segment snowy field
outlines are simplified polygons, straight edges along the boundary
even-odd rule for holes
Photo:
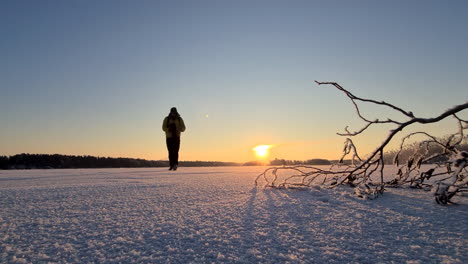
[[[457,196],[453,199],[459,205],[445,206],[437,205],[429,193],[417,190],[390,189],[376,200],[363,200],[353,195],[351,189],[343,187],[331,190],[315,188],[308,190],[284,190],[255,188],[253,181],[264,167],[219,167],[215,168],[180,168],[176,173],[163,168],[125,169],[0,171],[0,263],[277,263],[468,263],[468,197]]]

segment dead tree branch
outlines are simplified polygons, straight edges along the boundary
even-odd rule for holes
[[[434,194],[438,203],[444,204],[449,203],[451,197],[462,190],[468,189],[468,177],[466,177],[467,153],[457,149],[464,139],[464,130],[468,128],[468,122],[460,118],[457,114],[464,110],[468,109],[468,102],[453,107],[435,117],[429,118],[417,117],[411,112],[388,102],[358,97],[335,82],[322,82],[314,81],[319,85],[332,85],[346,95],[351,101],[360,119],[367,124],[356,132],[350,132],[346,126],[345,133],[338,133],[338,135],[352,137],[364,134],[372,125],[387,124],[395,125],[383,142],[363,160],[359,157],[356,146],[350,138],[346,139],[340,164],[347,155],[352,154],[352,165],[343,169],[337,169],[324,170],[316,167],[302,166],[280,167],[273,167],[266,170],[255,179],[256,186],[261,178],[266,182],[265,186],[278,188],[303,187],[310,187],[314,185],[324,185],[330,188],[345,184],[355,188],[355,193],[361,197],[374,198],[383,193],[385,186],[397,187],[407,185],[413,188],[427,188],[437,186]],[[392,180],[384,175],[385,162],[384,157],[385,149],[398,133],[415,124],[430,124],[438,122],[450,116],[454,117],[458,125],[458,131],[454,133],[444,142],[424,131],[420,131],[408,134],[402,139],[399,150],[395,156],[394,162],[398,167],[398,171]],[[368,103],[389,108],[401,114],[407,120],[399,121],[388,118],[371,120],[361,113],[358,102]],[[429,138],[419,144],[425,151],[421,153],[416,153],[404,164],[400,166],[399,157],[406,141],[417,134]],[[437,164],[427,171],[421,172],[421,165],[441,157],[452,160],[446,163],[446,172],[433,173],[436,169],[440,170],[441,165]],[[433,145],[437,146],[442,150],[438,153],[430,154],[429,148]],[[429,180],[440,176],[448,176],[438,180]],[[457,169],[452,172],[451,165],[454,165]]]

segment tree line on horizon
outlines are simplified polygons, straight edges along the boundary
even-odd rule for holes
[[[0,156],[0,169],[6,170],[9,169],[67,169],[90,168],[131,168],[154,167],[165,167],[169,166],[168,161],[162,160],[151,160],[128,158],[97,157],[88,155],[82,156],[55,154],[35,154],[23,153],[10,156]],[[211,161],[179,161],[180,166],[189,167],[231,166],[247,166],[284,165],[284,166],[301,164],[310,165],[330,165],[337,162],[324,159],[313,159],[304,161],[298,160],[275,159],[268,162],[253,161],[244,163]],[[345,163],[350,162],[346,160]]]
[[[154,167],[165,167],[169,166],[168,161],[162,160],[150,160],[130,158],[119,158],[86,156],[79,156],[56,154],[26,154],[24,153],[11,156],[0,156],[0,169],[55,169],[100,168],[131,168]],[[181,161],[179,166],[190,167],[234,166],[263,166],[267,165],[274,166],[317,165],[331,165],[339,163],[339,160],[316,159],[311,159],[303,161],[299,160],[290,160],[276,158],[268,162],[254,161],[242,163],[230,162],[208,161]],[[415,142],[405,147],[400,153],[400,160],[403,162],[416,152],[423,152],[428,151],[429,155],[433,153],[438,153],[442,151],[442,147],[437,145],[431,145],[428,149],[422,148],[420,142]],[[384,153],[384,160],[385,164],[393,164],[393,160],[398,151],[392,150]],[[459,147],[461,151],[468,151],[468,140],[465,139]],[[430,162],[434,163],[439,163],[447,161],[447,156],[443,156]],[[345,160],[342,162],[345,166],[351,164],[351,160]]]
[[[401,162],[406,162],[410,159],[416,154],[421,155],[431,156],[437,153],[444,153],[444,147],[440,145],[436,144],[425,145],[424,142],[415,141],[415,142],[409,144],[400,150],[391,150],[384,153],[384,157],[383,159],[385,164],[393,164],[394,158],[398,154]],[[459,151],[468,151],[468,136],[464,136],[461,143],[457,147]],[[432,159],[430,163],[442,163],[448,161],[449,157],[447,155],[443,155]],[[444,137],[439,139],[440,142],[450,142],[448,135]]]
[[[89,168],[132,168],[155,167],[168,167],[170,162],[162,160],[150,160],[130,158],[116,158],[106,157],[84,156],[80,156],[56,154],[28,154],[24,153],[11,156],[0,156],[0,169],[66,169]],[[231,162],[203,161],[183,161],[179,162],[181,166],[190,167],[213,166],[238,166],[242,164]]]

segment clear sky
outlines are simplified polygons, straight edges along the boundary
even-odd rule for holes
[[[7,0],[0,3],[0,155],[11,155],[21,153],[51,153],[156,159],[168,159],[161,123],[173,105],[177,107],[188,129],[182,136],[180,160],[248,161],[256,159],[251,150],[255,145],[274,144],[268,159],[279,158],[292,159],[339,158],[344,139],[334,134],[349,125],[353,131],[362,125],[356,117],[351,102],[334,87],[318,86],[313,81],[335,81],[359,96],[392,102],[423,117],[435,116],[450,107],[468,101],[468,1],[312,1],[84,1],[44,1]],[[363,155],[374,149],[388,133],[376,127],[356,141]],[[447,134],[455,128],[452,119],[437,125],[425,127],[437,135]],[[369,108],[367,114],[383,117],[391,115],[379,108]]]

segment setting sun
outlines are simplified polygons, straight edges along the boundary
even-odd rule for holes
[[[262,158],[267,156],[268,154],[269,149],[273,146],[271,145],[259,145],[253,148],[257,156]]]

